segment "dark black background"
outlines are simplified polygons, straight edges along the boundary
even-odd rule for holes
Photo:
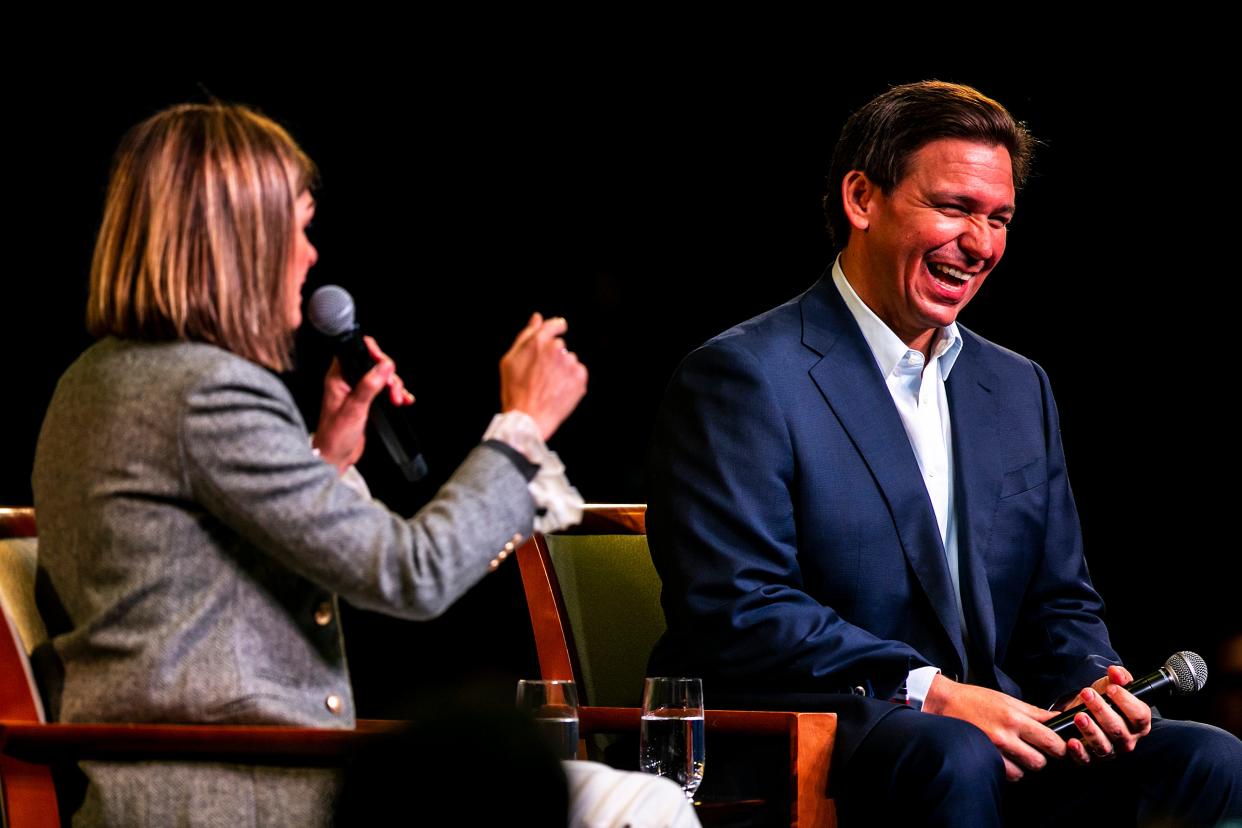
[[[682,355],[712,334],[794,296],[813,282],[832,258],[820,207],[830,149],[847,113],[890,84],[933,76],[972,84],[1005,103],[1043,141],[1012,227],[1007,256],[961,320],[979,333],[1039,361],[1052,377],[1093,577],[1107,601],[1114,643],[1133,668],[1146,672],[1178,648],[1211,654],[1242,625],[1235,598],[1234,404],[1236,137],[1221,127],[1232,93],[1213,72],[1140,61],[1082,63],[1072,75],[1053,71],[1056,43],[1018,73],[932,63],[889,71],[822,60],[771,62],[741,47],[726,59],[688,53],[657,58],[621,53],[465,55],[377,72],[129,74],[111,70],[70,85],[32,85],[10,96],[9,216],[3,288],[7,436],[0,472],[0,504],[30,503],[29,474],[39,422],[58,375],[88,342],[81,323],[89,261],[112,152],[124,129],[168,104],[214,96],[255,106],[285,125],[323,170],[312,237],[321,256],[307,284],[341,283],[355,295],[362,323],[382,341],[419,399],[416,414],[436,481],[445,477],[476,441],[497,407],[497,359],[533,309],[570,319],[569,343],[591,370],[590,394],[552,443],[589,502],[644,501],[643,455],[663,386]],[[391,627],[366,618],[346,620],[363,714],[420,687],[473,683],[497,698],[512,693],[512,679],[535,670],[515,568],[509,564],[436,623]],[[399,511],[412,511],[433,489],[402,486],[373,456],[363,462],[373,489]],[[312,418],[325,355],[304,338],[292,386]],[[1170,709],[1208,717],[1199,701]]]

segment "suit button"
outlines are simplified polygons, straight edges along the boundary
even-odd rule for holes
[[[855,686],[851,691],[851,693],[857,696],[866,696],[867,694],[866,689],[861,686]]]
[[[327,697],[325,701],[326,708],[334,715],[339,715],[343,707],[341,698],[337,694],[332,694]]]
[[[319,626],[326,626],[331,623],[333,617],[332,604],[328,601],[324,601],[317,606],[314,613],[314,622]]]

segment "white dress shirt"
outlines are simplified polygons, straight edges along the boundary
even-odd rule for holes
[[[920,351],[909,348],[858,296],[843,272],[839,256],[833,267],[834,283],[861,330],[884,378],[913,450],[936,518],[946,557],[963,634],[966,628],[960,585],[951,426],[945,383],[961,349],[962,341],[955,322],[939,330],[933,343],[929,361]],[[909,672],[906,684],[907,702],[920,708],[938,667],[921,667]]]

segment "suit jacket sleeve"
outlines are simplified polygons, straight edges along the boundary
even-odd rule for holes
[[[194,499],[227,526],[287,568],[361,607],[415,619],[436,617],[488,572],[488,564],[507,543],[530,533],[534,508],[523,476],[505,454],[486,446],[477,446],[429,504],[407,521],[342,484],[335,470],[312,453],[300,415],[288,393],[277,379],[256,366],[233,359],[201,379],[185,398],[179,425],[186,481]]]
[[[652,554],[664,583],[663,603],[670,631],[657,654],[704,673],[738,679],[749,686],[836,693],[870,681],[877,696],[892,696],[911,668],[929,664],[916,649],[900,641],[882,639],[851,623],[804,591],[798,546],[813,541],[799,537],[795,511],[798,464],[809,461],[798,455],[779,396],[755,355],[726,335],[691,354],[678,370],[666,394],[653,442],[648,527]]]
[[[1040,516],[1042,527],[1042,555],[1031,576],[1016,623],[1006,668],[1022,687],[1022,695],[1033,703],[1046,705],[1075,692],[1105,675],[1108,665],[1121,663],[1112,647],[1103,618],[1104,604],[1091,583],[1084,555],[1080,523],[1067,474],[1057,410],[1047,375],[1038,365],[1030,363],[1037,377],[1042,406],[1046,455],[1046,514]],[[1024,497],[1025,493],[1020,491],[1003,498],[1002,510]]]

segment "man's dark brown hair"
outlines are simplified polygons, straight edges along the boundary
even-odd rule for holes
[[[860,170],[885,193],[890,193],[906,174],[910,157],[925,145],[938,139],[959,138],[994,146],[1001,145],[1007,148],[1011,158],[1015,190],[1025,181],[1035,141],[1024,125],[1016,121],[1002,105],[971,87],[933,80],[897,86],[873,99],[849,117],[833,152],[824,204],[829,229],[836,245],[845,246],[851,230],[841,202],[841,182],[851,170]]]

